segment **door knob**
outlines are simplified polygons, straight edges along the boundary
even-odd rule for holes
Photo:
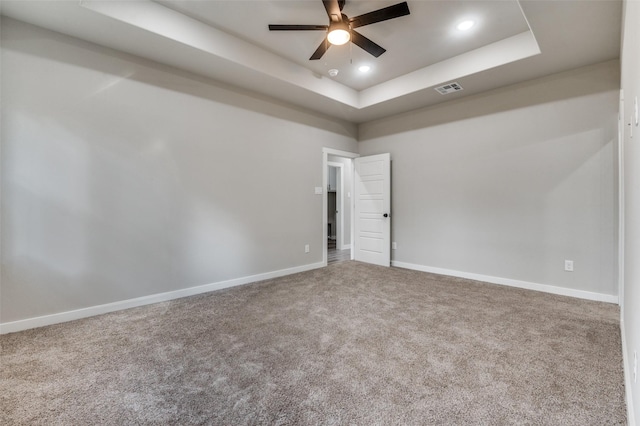
[[[387,218],[389,216],[387,215],[389,214],[385,213],[384,212],[383,217]]]

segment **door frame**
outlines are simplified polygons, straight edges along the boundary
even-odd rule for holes
[[[624,93],[621,88],[619,99],[618,134],[618,153],[617,161],[618,165],[618,231],[617,264],[618,294],[618,303],[620,307],[621,318],[623,319],[624,313],[624,284],[625,278],[624,274],[625,266],[625,172],[624,165],[625,157],[624,153],[625,143],[624,104]]]
[[[322,235],[322,262],[323,266],[327,266],[327,226],[328,222],[327,217],[328,199],[327,184],[328,156],[333,155],[349,159],[353,162],[353,159],[360,157],[361,154],[324,147],[322,149],[322,204],[322,225],[321,229]],[[351,178],[351,186],[349,190],[352,195],[350,206],[351,217],[354,217],[353,189],[354,181],[354,175]],[[351,240],[352,244],[351,257],[352,261],[354,253],[353,249],[354,227],[352,223],[351,230]],[[355,168],[351,166],[352,174],[355,172]]]

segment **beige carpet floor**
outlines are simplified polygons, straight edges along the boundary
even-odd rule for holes
[[[612,305],[394,268],[384,268],[348,261],[321,269],[249,285],[52,326],[1,336],[0,395],[2,425],[37,424],[87,425],[91,424],[346,425],[436,424],[441,425],[609,425],[626,423],[618,307]]]

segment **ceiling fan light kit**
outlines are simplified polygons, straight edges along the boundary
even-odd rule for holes
[[[341,45],[345,44],[350,41],[351,37],[349,30],[347,25],[343,25],[337,26],[336,24],[329,32],[327,36],[327,40],[334,45]]]
[[[329,18],[329,25],[304,25],[270,24],[269,31],[309,31],[320,30],[328,32],[325,39],[311,56],[309,60],[318,60],[324,55],[331,45],[343,45],[350,41],[375,57],[382,55],[386,50],[355,30],[356,28],[411,14],[407,2],[400,3],[351,18],[341,12],[345,4],[345,0],[321,0]]]

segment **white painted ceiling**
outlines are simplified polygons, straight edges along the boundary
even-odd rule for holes
[[[492,1],[417,1],[410,4],[410,15],[358,28],[360,33],[385,47],[387,51],[377,59],[353,44],[338,47],[332,46],[320,61],[312,61],[308,59],[325,37],[326,32],[316,31],[286,32],[268,32],[267,23],[328,25],[328,19],[321,0],[289,1],[237,1],[233,2],[174,0],[162,0],[163,4],[310,69],[321,75],[327,75],[329,69],[337,69],[341,72],[333,79],[358,91],[463,53],[529,30],[519,6],[515,0]],[[396,1],[377,1],[347,0],[343,12],[351,18],[400,2]],[[455,29],[455,24],[472,17],[478,22],[473,30],[462,32]],[[373,69],[365,75],[356,70],[360,64],[369,64]],[[427,43],[423,41],[437,39],[439,43]]]
[[[270,32],[267,24],[329,24],[321,0],[236,0],[232,1],[208,0],[111,1],[101,0],[65,1],[3,0],[0,6],[3,15],[172,66],[284,101],[306,109],[357,123],[373,120],[542,76],[620,57],[621,2],[617,0],[494,0],[440,1],[428,0],[408,1],[410,15],[358,28],[359,32],[388,50],[377,59],[354,45],[332,46],[320,61],[307,60],[325,37],[322,31]],[[347,0],[343,13],[352,17],[394,4],[400,1]],[[465,90],[448,95],[440,95],[433,88],[452,81],[458,82]],[[464,19],[473,19],[477,24],[468,32],[460,32],[454,26]],[[356,69],[364,63],[373,68],[364,75]],[[332,79],[327,72],[333,68],[340,70],[338,76]]]

